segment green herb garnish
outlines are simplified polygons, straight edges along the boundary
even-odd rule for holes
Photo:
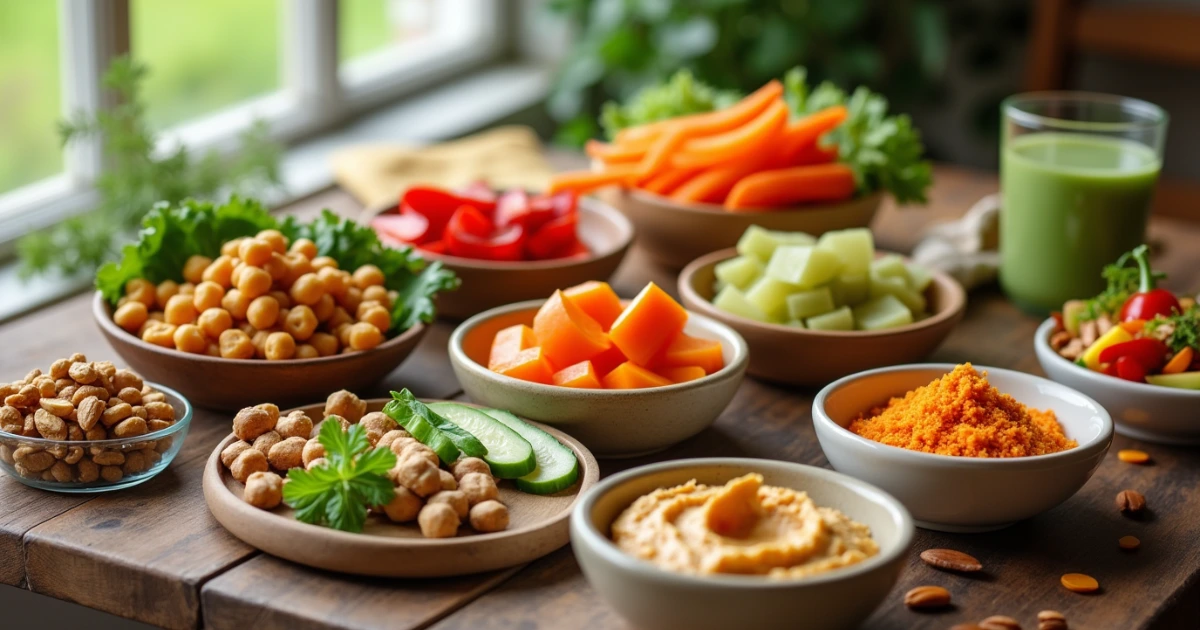
[[[391,336],[408,329],[418,322],[431,322],[436,314],[433,298],[438,292],[458,288],[459,279],[439,262],[428,263],[410,248],[396,249],[383,246],[374,230],[326,210],[310,223],[301,223],[291,216],[280,222],[257,201],[235,197],[221,206],[189,199],[177,205],[159,204],[144,217],[137,241],[124,247],[120,261],[104,265],[97,273],[96,286],[110,303],[115,306],[127,282],[136,278],[144,278],[156,283],[168,280],[182,281],[183,265],[192,254],[217,258],[223,243],[241,236],[251,236],[264,229],[278,229],[291,240],[303,237],[316,242],[319,255],[333,257],[343,269],[351,270],[368,263],[378,266],[384,274],[386,287],[400,294],[393,306]]]
[[[1200,306],[1194,304],[1181,313],[1176,313],[1166,317],[1159,316],[1147,322],[1145,329],[1146,333],[1153,333],[1160,327],[1165,325],[1170,327],[1171,331],[1163,340],[1172,351],[1178,353],[1188,346],[1200,351]]]
[[[325,450],[328,463],[308,470],[293,467],[288,474],[288,483],[283,486],[283,501],[295,511],[295,516],[300,521],[350,532],[361,532],[365,523],[369,507],[387,504],[393,498],[394,486],[386,474],[396,463],[396,456],[387,448],[371,448],[364,428],[357,424],[344,431],[338,422],[323,422],[318,438]]]
[[[457,425],[442,417],[416,398],[407,388],[399,392],[391,391],[393,400],[386,404],[382,412],[394,420],[417,439],[435,451],[444,463],[449,464],[457,460],[460,452],[471,457],[482,457],[488,453],[487,448],[475,437]]]
[[[1115,262],[1104,267],[1101,273],[1107,284],[1104,291],[1085,302],[1085,306],[1079,317],[1081,321],[1096,320],[1102,315],[1113,315],[1118,314],[1128,297],[1139,290],[1139,270],[1136,264],[1128,265],[1133,259],[1130,253],[1125,253]],[[1167,278],[1165,273],[1154,271],[1152,275],[1156,281]]]

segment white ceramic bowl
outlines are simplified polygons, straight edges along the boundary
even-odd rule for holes
[[[1117,433],[1140,440],[1171,445],[1200,445],[1200,390],[1178,389],[1128,381],[1083,368],[1060,356],[1049,345],[1049,339],[1055,324],[1054,319],[1049,319],[1039,327],[1035,336],[1034,345],[1039,362],[1049,378],[1095,398],[1112,416]]]
[[[846,428],[855,418],[890,399],[933,381],[954,368],[952,364],[920,364],[875,369],[840,379],[821,390],[813,402],[813,424],[822,449],[834,469],[876,485],[896,497],[907,507],[920,527],[949,532],[978,532],[999,529],[1054,508],[1075,494],[1089,479],[1111,444],[1114,429],[1109,414],[1094,400],[1067,387],[1043,378],[1010,370],[976,366],[997,389],[1031,408],[1053,410],[1068,437],[1079,442],[1077,447],[1057,453],[1031,457],[986,459],[931,454],[890,446],[854,434]]]
[[[572,548],[585,576],[603,599],[636,627],[654,630],[726,630],[736,628],[829,630],[855,627],[869,616],[895,585],[915,530],[910,516],[898,501],[876,487],[830,470],[788,462],[754,459],[714,458],[670,461],[636,468],[608,478],[588,491],[575,508],[570,524]],[[806,491],[817,505],[834,508],[870,527],[874,539],[879,543],[881,553],[860,563],[807,578],[783,580],[741,575],[696,576],[673,573],[624,553],[609,540],[611,524],[636,498],[659,488],[682,484],[692,479],[712,486],[751,472],[761,473],[768,484]]]
[[[733,398],[744,376],[748,360],[747,344],[736,331],[715,320],[690,312],[684,332],[690,335],[719,340],[723,348],[725,367],[700,379],[661,387],[631,390],[579,389],[529,382],[493,372],[485,366],[491,341],[497,331],[515,324],[532,325],[533,317],[545,300],[532,300],[495,308],[472,317],[455,329],[449,341],[448,351],[453,369],[466,394],[475,402],[486,406],[508,410],[520,416],[559,428],[582,442],[598,457],[631,457],[662,450],[694,435],[711,425]]]

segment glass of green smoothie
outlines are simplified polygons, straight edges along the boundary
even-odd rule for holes
[[[1002,103],[1003,123],[1001,148],[1000,283],[1010,300],[1026,311],[1042,314],[1059,309],[1067,299],[1092,297],[1104,289],[1103,267],[1143,242],[1154,189],[1160,169],[1168,116],[1160,107],[1145,101],[1112,95],[1080,92],[1044,92],[1013,95]]]

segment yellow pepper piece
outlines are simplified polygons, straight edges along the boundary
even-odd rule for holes
[[[1111,329],[1099,338],[1087,349],[1083,355],[1083,359],[1086,366],[1090,369],[1100,371],[1100,362],[1099,357],[1102,351],[1110,346],[1132,340],[1133,336],[1121,326],[1113,326]]]

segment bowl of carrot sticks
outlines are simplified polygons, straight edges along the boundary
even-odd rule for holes
[[[639,243],[660,263],[677,269],[705,253],[731,247],[750,224],[781,231],[802,231],[816,236],[831,230],[868,226],[887,191],[899,202],[922,201],[930,179],[929,163],[922,160],[923,146],[906,115],[887,115],[887,101],[861,87],[850,95],[827,83],[810,90],[802,71],[794,70],[781,81],[772,81],[724,108],[714,101],[708,111],[696,111],[695,99],[675,98],[689,103],[689,113],[662,113],[674,80],[649,97],[655,100],[654,119],[645,121],[635,95],[624,118],[640,122],[610,131],[609,142],[594,140],[585,145],[592,162],[591,170],[559,173],[552,180],[549,192],[594,193],[626,215],[635,226]]]

